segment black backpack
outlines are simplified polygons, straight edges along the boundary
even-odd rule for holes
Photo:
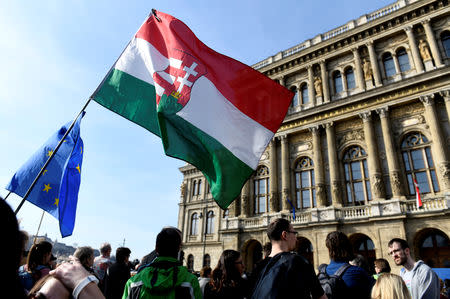
[[[348,294],[346,294],[347,288],[344,281],[343,281],[342,277],[344,273],[350,266],[350,264],[346,264],[341,266],[333,275],[328,275],[326,271],[328,264],[321,264],[318,269],[319,269],[318,279],[324,291],[329,299],[339,299],[348,297]]]

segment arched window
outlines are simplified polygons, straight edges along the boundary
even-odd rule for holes
[[[197,191],[197,182],[195,179],[193,182],[192,195],[195,196]]]
[[[390,77],[395,75],[396,73],[394,61],[392,55],[388,52],[383,55],[383,63],[386,77]]]
[[[368,266],[370,270],[374,271],[374,262],[376,258],[375,246],[372,240],[366,235],[358,233],[353,235],[349,238],[352,245],[354,254],[357,255],[361,255],[365,258],[368,263],[367,267]]]
[[[449,239],[447,235],[441,231],[437,229],[426,229],[422,236],[419,240],[419,256],[428,266],[438,268],[442,268],[450,266],[450,243]]]
[[[223,219],[228,219],[229,217],[229,209],[226,209],[223,213]]]
[[[338,71],[337,71],[333,73],[333,79],[335,94],[337,94],[343,91],[343,86],[342,82],[341,73]]]
[[[269,171],[267,167],[263,166],[259,166],[257,170],[253,181],[254,185],[254,213],[257,214],[264,213],[270,211],[269,198]]]
[[[201,190],[202,180],[199,180],[197,186],[197,193],[195,194],[200,195],[201,194]]]
[[[344,157],[344,161],[345,179],[347,195],[347,203],[350,205],[362,205],[371,200],[371,194],[369,176],[367,165],[367,155],[361,147],[357,146],[352,146],[345,152]]]
[[[347,83],[347,90],[350,90],[356,88],[355,78],[354,73],[352,68],[347,68],[345,71],[345,75]]]
[[[197,235],[198,231],[198,222],[199,218],[197,213],[194,213],[193,215],[192,213],[191,220],[190,235]]]
[[[195,270],[194,269],[194,258],[192,254],[189,254],[187,260],[187,269],[191,271]]]
[[[402,154],[406,172],[410,196],[415,194],[414,178],[416,180],[419,186],[420,193],[439,192],[439,187],[431,151],[430,143],[426,137],[419,132],[414,132],[405,136],[401,144]]]
[[[313,253],[313,247],[311,243],[307,238],[301,237],[297,237],[297,242],[295,251],[300,255],[307,259],[312,265],[314,264]]]
[[[213,234],[214,232],[214,213],[213,211],[209,211],[207,214],[206,232],[206,234]]]
[[[308,104],[309,102],[309,97],[308,86],[305,82],[301,87],[301,94],[302,100],[302,104]]]
[[[408,55],[405,49],[403,48],[401,48],[397,50],[396,55],[399,63],[400,71],[403,72],[409,71],[411,67],[410,67]]]
[[[299,96],[297,88],[294,86],[289,89],[296,94],[294,96],[291,103],[291,107],[297,107],[299,104]]]
[[[445,54],[447,58],[450,58],[450,32],[448,31],[444,31],[441,35],[441,39]]]
[[[211,263],[211,259],[209,254],[205,254],[203,258],[203,267],[210,267]]]
[[[316,206],[314,173],[314,168],[313,161],[307,157],[303,157],[296,163],[294,173],[295,171],[296,197],[297,208],[301,209],[305,209],[310,208]]]

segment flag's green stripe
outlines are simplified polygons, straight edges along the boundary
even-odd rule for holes
[[[158,107],[158,116],[164,148],[167,155],[184,160],[201,170],[210,183],[212,195],[221,208],[226,209],[239,194],[242,186],[252,173],[253,171],[249,166],[237,158],[226,148],[216,140],[196,127],[175,114],[181,107],[174,98],[163,96]]]
[[[94,100],[108,109],[113,111],[159,136],[160,136],[159,128],[156,115],[156,98],[155,87],[120,70],[114,69],[108,76],[100,88],[94,96]]]

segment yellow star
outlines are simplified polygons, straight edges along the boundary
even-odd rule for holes
[[[50,157],[53,153],[52,149],[51,151],[50,149],[47,154],[48,157]]]
[[[80,152],[82,155],[83,151],[83,150],[81,146],[80,147]]]
[[[49,170],[45,169],[42,174],[43,175],[45,175],[48,171]]]
[[[48,193],[49,190],[53,188],[50,187],[50,184],[44,184],[45,187],[44,188],[42,191],[46,191]]]
[[[59,204],[59,200],[60,199],[56,198],[55,199],[54,205],[58,206]]]
[[[81,172],[81,170],[79,164],[78,165],[76,168],[79,172],[80,174]]]

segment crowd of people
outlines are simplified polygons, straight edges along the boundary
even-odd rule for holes
[[[328,250],[330,262],[319,266],[317,270],[303,257],[294,252],[298,233],[287,219],[277,218],[268,225],[267,233],[270,243],[264,245],[264,258],[255,265],[251,271],[246,272],[240,252],[229,249],[223,251],[215,268],[205,267],[200,271],[199,277],[183,266],[180,254],[182,246],[182,231],[173,227],[164,227],[156,238],[155,250],[143,258],[140,263],[129,262],[131,250],[123,246],[116,249],[114,262],[111,256],[111,244],[105,243],[100,246],[100,256],[94,258],[94,250],[90,247],[78,247],[70,261],[56,265],[51,243],[44,241],[35,242],[30,249],[24,263],[22,258],[27,235],[19,230],[16,217],[7,203],[0,199],[0,218],[11,246],[0,246],[5,260],[7,274],[2,283],[5,298],[74,298],[78,299],[105,298],[192,298],[219,299],[264,298],[353,299],[441,299],[448,298],[449,285],[443,289],[435,272],[424,263],[413,259],[411,250],[405,240],[396,238],[385,245],[394,263],[402,268],[399,275],[393,274],[387,259],[376,259],[374,265],[375,273],[371,273],[365,257],[353,255],[351,243],[343,232],[333,231],[327,235],[325,245]]]

